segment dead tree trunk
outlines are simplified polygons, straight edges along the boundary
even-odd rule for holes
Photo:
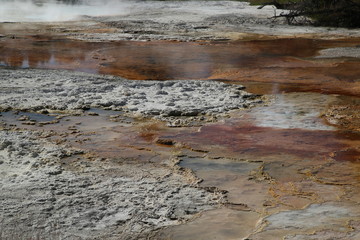
[[[287,13],[282,13],[279,15],[273,17],[278,18],[284,16],[289,24],[299,24],[298,18],[304,18],[310,19],[312,24],[320,26],[347,27],[360,27],[360,4],[351,0],[303,0],[303,1],[293,4],[286,9],[291,10]]]

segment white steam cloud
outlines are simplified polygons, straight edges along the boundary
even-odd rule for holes
[[[129,1],[121,0],[0,0],[0,22],[40,22],[63,21],[77,20],[83,16],[98,16],[119,15],[126,14],[129,10],[130,5]],[[70,4],[70,2],[76,2],[76,4]]]

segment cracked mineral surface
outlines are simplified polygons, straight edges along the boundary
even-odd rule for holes
[[[270,18],[284,11],[270,6],[260,9],[247,3],[235,1],[119,1],[117,6],[110,0],[103,6],[91,4],[71,6],[52,2],[33,5],[29,2],[13,0],[1,5],[0,14],[0,188],[0,238],[8,240],[29,239],[142,239],[170,240],[249,239],[253,240],[304,239],[360,239],[360,210],[359,56],[359,29],[349,29],[286,25],[283,20]]]
[[[36,111],[49,109],[65,111],[94,108],[106,108],[110,110],[125,110],[136,116],[143,117],[149,116],[164,120],[182,116],[195,117],[204,115],[211,116],[218,116],[231,110],[251,107],[263,102],[258,96],[243,91],[243,87],[219,82],[187,80],[177,81],[131,81],[120,78],[62,71],[36,70],[23,70],[15,71],[3,69],[0,73],[0,78],[2,79],[0,103],[0,108],[6,110],[19,110]]]
[[[143,239],[154,230],[168,225],[177,224],[192,218],[193,214],[216,207],[221,198],[221,194],[210,193],[203,189],[197,187],[196,183],[182,174],[174,172],[170,160],[162,166],[156,166],[149,164],[124,164],[98,158],[90,159],[81,150],[77,150],[65,145],[57,145],[41,138],[44,133],[21,131],[0,131],[1,187],[1,200],[2,206],[0,227],[2,239],[24,239],[42,237],[53,239],[61,238],[80,239]],[[71,166],[65,162],[70,158],[76,158]]]

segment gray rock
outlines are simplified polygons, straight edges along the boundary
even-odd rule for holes
[[[65,146],[52,144],[44,139],[40,139],[37,132],[18,132],[0,131],[0,135],[3,145],[11,146],[15,149],[10,154],[8,146],[0,150],[1,161],[7,162],[1,166],[7,171],[7,175],[0,175],[1,192],[0,197],[2,215],[1,228],[2,239],[29,239],[33,237],[42,238],[71,239],[139,239],[143,236],[162,227],[177,224],[192,218],[198,212],[211,209],[224,197],[220,194],[207,192],[194,184],[190,184],[187,178],[162,165],[146,164],[142,163],[137,165],[133,159],[131,164],[120,164],[110,161],[90,161],[86,159],[80,159],[74,164],[83,171],[66,170],[61,167],[61,156],[70,156],[80,151]],[[174,142],[159,140],[160,144],[174,144]],[[26,154],[18,154],[18,152],[36,152],[38,155]],[[22,162],[30,162],[24,166]]]
[[[117,77],[105,76],[65,71],[49,70],[13,70],[1,69],[0,74],[2,81],[2,88],[0,88],[0,108],[9,108],[19,110],[33,110],[40,111],[49,109],[75,111],[92,107],[102,108],[112,110],[127,110],[131,113],[148,117],[158,116],[160,113],[164,116],[196,116],[200,114],[218,115],[225,113],[230,110],[242,108],[246,104],[250,105],[258,103],[260,97],[243,91],[241,86],[226,84],[214,81],[184,80],[162,82],[156,81],[132,81]],[[5,90],[20,85],[24,91],[13,92]],[[56,87],[43,89],[44,86],[53,86],[54,82],[58,83]],[[33,122],[24,122],[24,124],[36,124]],[[67,94],[57,94],[61,92]]]

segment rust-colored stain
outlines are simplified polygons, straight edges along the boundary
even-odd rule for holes
[[[291,39],[239,41],[234,42],[204,43],[166,42],[162,41],[152,42],[117,42],[95,43],[69,40],[65,39],[54,39],[50,36],[33,35],[11,39],[5,38],[0,41],[0,66],[23,68],[37,68],[66,69],[93,73],[110,74],[136,80],[207,79],[236,82],[251,86],[251,83],[263,83],[263,88],[259,93],[273,93],[275,83],[278,92],[305,91],[359,95],[360,91],[360,85],[358,79],[360,75],[359,59],[344,59],[321,60],[310,58],[317,55],[319,50],[331,47],[341,47],[359,45],[360,39],[336,40]]]
[[[294,129],[286,129],[266,127],[261,127],[253,125],[241,125],[235,126],[220,124],[216,124],[202,127],[199,132],[188,134],[181,134],[170,137],[181,143],[182,142],[191,146],[194,144],[202,146],[206,146],[209,148],[219,146],[224,147],[237,156],[248,155],[261,156],[281,154],[290,154],[305,158],[312,158],[317,157],[321,159],[334,156],[334,159],[341,161],[349,161],[356,162],[360,161],[360,152],[352,148],[351,143],[360,141],[360,134],[356,133],[349,134],[345,132],[318,130]]]
[[[351,101],[343,100],[330,106],[324,113],[323,115],[329,124],[336,126],[342,129],[344,129],[352,131],[360,131],[360,99],[358,98],[354,100],[356,101]]]
[[[355,161],[360,162],[360,151],[359,151],[355,149],[347,149],[336,152],[336,153],[334,157],[336,160],[341,161]]]

